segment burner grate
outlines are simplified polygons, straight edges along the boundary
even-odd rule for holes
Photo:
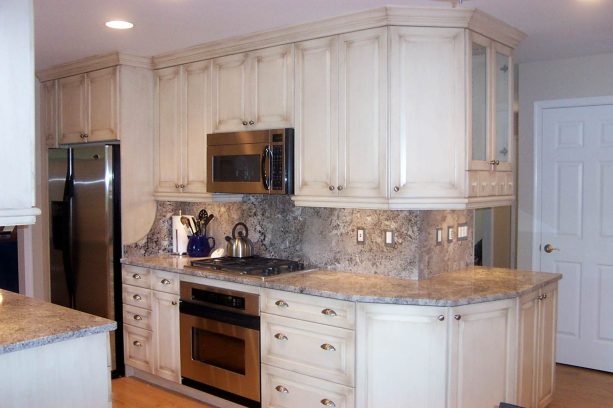
[[[290,260],[253,256],[243,258],[225,257],[208,259],[202,260],[192,261],[192,266],[200,268],[232,272],[236,272],[240,274],[260,276],[272,276],[284,273],[297,271],[305,269],[303,263]]]

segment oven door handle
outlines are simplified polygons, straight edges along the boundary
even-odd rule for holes
[[[181,314],[185,314],[210,320],[229,324],[259,331],[260,329],[260,317],[217,309],[194,303],[181,299],[179,309]]]
[[[272,163],[272,149],[267,145],[264,149],[262,154],[261,163],[261,168],[262,182],[265,190],[270,190],[270,163]],[[268,167],[266,164],[268,158]]]

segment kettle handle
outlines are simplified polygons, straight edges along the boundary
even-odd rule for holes
[[[245,223],[239,222],[233,227],[232,234],[232,238],[236,239],[236,234],[235,234],[237,227],[242,226],[243,226],[245,230],[245,234],[244,236],[245,238],[248,237],[248,228]]]

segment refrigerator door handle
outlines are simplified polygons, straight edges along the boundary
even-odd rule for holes
[[[63,196],[63,206],[64,216],[62,217],[63,223],[63,234],[62,232],[63,242],[62,255],[66,282],[69,298],[69,304],[71,308],[76,309],[76,276],[74,270],[74,265],[72,253],[73,243],[73,204],[74,190],[73,159],[73,151],[69,148],[68,157],[68,164]]]

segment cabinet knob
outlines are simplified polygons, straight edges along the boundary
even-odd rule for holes
[[[142,347],[142,343],[139,341],[134,341],[133,344],[136,347]]]
[[[243,119],[242,124],[245,126],[249,125],[248,124],[248,122],[244,120]]]
[[[547,253],[551,253],[555,251],[559,251],[559,249],[554,247],[554,246],[550,244],[546,244],[543,249]]]
[[[133,299],[138,301],[142,300],[142,297],[140,295],[136,294],[133,297]]]
[[[536,299],[540,301],[544,299],[543,295],[538,295]]]
[[[489,164],[493,166],[497,166],[501,163],[500,162],[499,160],[493,160],[489,161]]]
[[[326,351],[336,351],[336,348],[333,346],[327,343],[320,345],[320,348]]]
[[[342,191],[343,190],[343,186],[341,185],[340,184],[337,188],[338,191]]]
[[[275,387],[275,390],[281,393],[288,394],[289,392],[287,388],[281,385],[279,385]]]
[[[256,123],[252,120],[251,119],[248,123],[250,124],[248,125],[253,125]]]
[[[461,319],[461,315],[457,314],[455,316],[454,314],[454,318],[455,320],[459,320]]]
[[[87,139],[88,138],[88,134],[86,133],[84,133],[83,136],[84,139]]]
[[[394,192],[397,192],[401,189],[397,186],[396,186],[393,188]]]
[[[282,307],[286,308],[289,307],[288,303],[283,300],[279,300],[275,302],[275,305],[279,306],[277,307]]]
[[[547,299],[548,295],[547,294],[543,294],[543,299]]]
[[[445,320],[445,316],[444,315],[440,315],[436,318],[440,321],[444,321]]]
[[[141,277],[138,273],[134,273],[136,274],[133,274],[133,278],[137,280],[140,280],[141,278]]]
[[[287,341],[288,339],[289,338],[285,335],[281,333],[277,333],[273,336],[277,339],[283,341]]]
[[[80,133],[80,135],[79,135],[82,140],[84,137],[84,133]]]
[[[176,301],[172,301],[171,303],[173,306],[178,304],[178,302]]]
[[[333,317],[337,316],[337,313],[332,309],[326,308],[321,311],[322,314],[328,316]]]
[[[161,284],[166,285],[172,284],[170,283],[172,282],[167,279],[162,279],[161,282]]]
[[[325,398],[320,401],[322,405],[326,406],[327,407],[331,407],[331,408],[336,406],[334,402],[328,399]]]
[[[141,316],[137,314],[136,314],[133,316],[134,320],[139,321],[143,320],[142,319],[142,316]]]
[[[334,191],[335,189],[335,187],[331,185],[330,184],[329,189],[330,191]]]

